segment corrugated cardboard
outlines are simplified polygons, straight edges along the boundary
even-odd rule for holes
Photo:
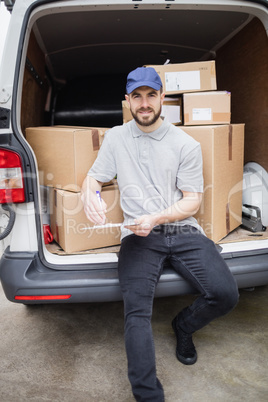
[[[161,117],[162,117],[166,118],[169,122],[175,125],[181,125],[182,123],[182,99],[181,97],[175,98],[167,98],[167,96],[164,100],[161,113]],[[127,123],[129,121],[133,119],[128,102],[125,100],[122,101],[123,123]]]
[[[181,97],[175,98],[169,97],[165,97],[164,100],[162,107],[161,113],[161,117],[163,117],[169,121],[171,123],[175,125],[182,125],[182,99]]]
[[[196,215],[197,220],[204,230],[207,236],[214,241],[217,242],[241,224],[242,208],[242,192],[243,170],[244,138],[244,124],[235,124],[233,125],[211,126],[195,126],[189,127],[183,126],[182,129],[201,144],[203,159],[204,189],[203,201],[199,211]]]
[[[126,123],[132,120],[133,118],[128,102],[125,100],[123,100],[122,103],[123,122],[124,123]]]
[[[224,91],[212,91],[208,92],[200,92],[183,94],[183,115],[184,125],[191,125],[224,124],[230,124],[231,118],[231,96],[230,92]]]
[[[40,184],[75,192],[81,191],[81,187],[84,179],[89,169],[93,164],[96,158],[106,129],[98,128],[58,127],[35,127],[26,129],[26,138],[33,149],[37,159],[39,174]]]
[[[213,90],[217,90],[216,77],[215,61],[205,61],[201,62],[197,62],[176,64],[158,65],[146,65],[146,67],[153,67],[160,76],[163,84],[163,88],[166,95],[177,94],[188,92],[192,92]]]
[[[104,139],[105,133],[110,130],[110,128],[98,127],[75,126],[57,125],[53,127],[57,127],[62,128],[81,130],[79,129],[84,129],[89,130],[87,129],[94,130],[98,130],[99,134],[99,145],[101,146]]]
[[[76,252],[91,249],[106,247],[120,244],[120,236],[121,234],[120,227],[93,228],[94,224],[89,221],[86,217],[80,195],[81,194],[57,189],[51,189],[50,194],[51,229],[54,238],[59,244],[65,252]],[[104,187],[101,193],[102,198],[107,204],[107,223],[119,223],[123,222],[123,214],[120,205],[120,197],[118,187],[114,185]]]

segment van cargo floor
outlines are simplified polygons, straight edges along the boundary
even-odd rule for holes
[[[268,228],[263,232],[259,232],[253,233],[240,227],[239,227],[233,231],[228,235],[217,243],[218,244],[232,243],[245,241],[260,240],[268,239]],[[47,251],[51,252],[50,253],[63,256],[64,255],[78,255],[93,254],[114,253],[118,253],[120,249],[120,245],[114,246],[95,249],[91,249],[83,251],[76,252],[70,253],[65,252],[54,240],[52,243],[46,245]]]
[[[254,233],[248,230],[243,229],[242,227],[239,227],[234,230],[228,235],[217,243],[220,244],[235,242],[249,241],[256,240],[261,240],[268,239],[268,228],[266,228],[266,231],[262,232],[256,232]]]

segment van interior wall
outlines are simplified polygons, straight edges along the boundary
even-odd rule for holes
[[[267,147],[268,136],[268,40],[264,27],[258,19],[254,18],[248,25],[221,48],[217,52],[216,65],[218,90],[227,90],[231,92],[232,118],[232,123],[245,123],[245,163],[252,161],[259,163],[268,171]],[[87,82],[81,78],[66,85],[58,95],[54,117],[54,124],[101,126],[109,127],[122,122],[121,101],[124,97],[124,88],[125,78],[119,77],[109,81],[110,96],[107,96],[107,80],[100,82],[89,77]],[[25,127],[45,125],[45,106],[49,86],[46,77],[45,57],[38,44],[32,31],[26,56],[44,84],[40,85],[29,68],[25,68],[23,84],[21,114],[21,128],[25,135]],[[106,116],[107,120],[103,126],[103,116]],[[103,83],[102,91],[97,91]],[[89,91],[93,96],[88,96]],[[80,89],[83,88],[82,95]]]
[[[245,163],[252,161],[258,163],[268,172],[268,160],[267,156],[268,144],[268,38],[262,23],[255,17],[250,23],[217,52],[216,66],[217,72],[217,84],[219,90],[227,90],[231,92],[231,117],[233,123],[245,123]]]
[[[48,91],[48,82],[46,77],[45,64],[45,57],[39,46],[33,33],[33,31],[30,36],[27,52],[27,60],[24,73],[23,84],[21,108],[21,129],[24,136],[26,127],[39,126],[44,124],[45,112],[44,114],[46,100]]]
[[[58,125],[80,126],[101,127],[111,127],[123,124],[122,105],[123,98],[124,100],[126,75],[122,74],[117,74],[108,75],[92,75],[85,77],[69,80],[64,87],[60,89],[57,95],[53,115],[53,124]]]

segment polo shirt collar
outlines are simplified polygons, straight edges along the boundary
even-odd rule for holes
[[[166,119],[164,119],[160,127],[156,130],[152,132],[148,133],[146,133],[139,129],[134,119],[132,120],[131,121],[131,129],[133,137],[148,136],[155,140],[161,141],[164,136],[165,136],[167,132],[169,127],[168,122]]]

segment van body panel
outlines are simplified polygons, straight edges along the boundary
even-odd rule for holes
[[[29,252],[37,251],[38,249],[37,233],[36,224],[34,202],[28,203],[18,204],[14,206],[16,215],[16,218],[12,233],[10,245],[10,252],[18,252],[20,251]]]
[[[15,296],[35,296],[71,294],[71,296],[68,300],[60,301],[67,303],[115,301],[122,300],[117,271],[117,265],[103,264],[101,268],[82,270],[77,267],[70,271],[62,270],[64,271],[55,270],[44,267],[39,258],[38,253],[12,253],[7,249],[2,257],[0,269],[2,284],[6,296],[11,302],[16,302]],[[260,286],[268,282],[268,252],[264,250],[264,253],[256,256],[249,256],[233,258],[230,256],[225,260],[236,280],[239,288],[246,288]],[[156,297],[174,296],[188,294],[195,294],[196,290],[190,286],[188,282],[167,266],[164,270],[156,289]],[[38,304],[44,302],[35,300],[31,301],[25,300],[23,304]]]

